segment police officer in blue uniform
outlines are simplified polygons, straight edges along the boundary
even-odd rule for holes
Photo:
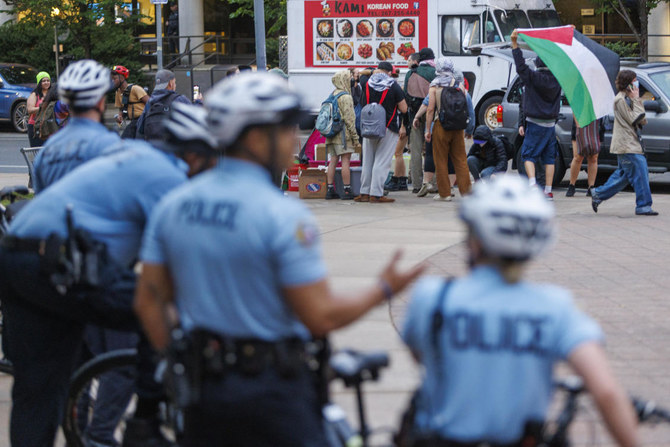
[[[155,348],[163,350],[168,346],[170,330],[177,322],[167,316],[177,313],[180,326],[190,335],[191,348],[187,370],[194,393],[185,411],[185,433],[182,446],[236,446],[277,447],[326,446],[316,389],[304,359],[304,343],[313,335],[322,335],[352,322],[399,291],[422,272],[419,266],[403,272],[397,271],[397,256],[387,265],[375,286],[356,296],[335,296],[329,287],[315,219],[306,207],[294,198],[286,197],[272,182],[273,175],[291,165],[297,141],[297,122],[302,114],[299,98],[280,77],[265,73],[245,73],[217,84],[204,100],[211,129],[226,154],[218,166],[170,194],[153,213],[144,239],[141,257],[143,267],[138,286],[135,308]]]
[[[48,139],[44,147],[38,154],[34,161],[34,189],[37,194],[81,164],[101,154],[121,141],[117,133],[110,131],[101,124],[105,110],[107,92],[113,88],[110,70],[93,60],[82,60],[70,64],[60,77],[58,84],[58,93],[62,101],[69,106],[70,118],[68,125]]]
[[[477,182],[471,195],[463,200],[459,215],[468,227],[467,247],[472,270],[466,277],[451,281],[435,277],[427,277],[418,282],[412,293],[402,337],[425,370],[425,377],[419,392],[414,427],[417,440],[413,446],[520,446],[527,422],[543,422],[552,396],[552,375],[555,362],[565,359],[583,379],[600,410],[611,433],[621,446],[634,446],[636,439],[636,418],[629,400],[610,372],[602,345],[603,332],[592,319],[577,309],[569,292],[556,286],[530,283],[520,279],[524,263],[542,252],[554,238],[553,207],[536,187],[531,187],[517,176],[503,175],[487,183]]]
[[[186,181],[187,172],[200,171],[215,160],[211,151],[213,141],[204,127],[204,116],[189,109],[184,113],[173,115],[167,125],[168,140],[161,151],[143,142],[126,141],[113,152],[89,161],[39,194],[13,220],[8,234],[0,242],[0,294],[2,298],[4,323],[2,340],[4,352],[14,365],[10,435],[12,446],[40,447],[53,445],[58,425],[62,419],[70,376],[77,358],[85,323],[125,329],[138,329],[131,309],[134,290],[134,276],[130,269],[137,258],[143,230],[152,209],[165,193]],[[139,434],[134,445],[153,446],[169,444],[155,436],[157,429],[151,418],[157,410],[160,391],[153,382],[153,369],[140,368],[137,389],[139,398],[135,418],[126,424],[126,439],[131,438],[128,432]],[[103,265],[88,276],[75,274],[76,259],[69,252],[80,252],[92,256]]]

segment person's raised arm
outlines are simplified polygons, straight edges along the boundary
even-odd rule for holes
[[[621,447],[633,447],[637,445],[637,419],[631,402],[623,389],[615,379],[608,364],[604,350],[598,342],[585,342],[574,349],[568,357],[568,361],[578,374],[583,378],[586,388],[593,397],[604,419],[609,431]]]
[[[401,254],[396,252],[389,263],[380,275],[376,284],[367,290],[357,294],[341,295],[334,295],[325,279],[307,285],[283,288],[283,295],[299,319],[310,331],[315,336],[321,336],[351,323],[361,317],[371,309],[389,299],[395,294],[401,291],[421,274],[426,267],[420,264],[404,271],[398,270],[398,265]]]

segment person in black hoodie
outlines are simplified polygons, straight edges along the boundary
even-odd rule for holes
[[[515,29],[511,36],[513,55],[518,75],[522,80],[524,85],[523,102],[523,110],[526,120],[525,136],[521,151],[522,161],[531,186],[536,184],[535,173],[535,163],[541,161],[545,166],[546,183],[544,190],[546,198],[553,201],[552,184],[556,151],[555,134],[555,126],[559,113],[560,106],[561,88],[557,80],[538,56],[535,60],[536,70],[531,69],[525,62],[523,55],[517,44],[518,33]]]
[[[486,179],[497,173],[504,173],[507,169],[507,158],[503,142],[492,134],[491,130],[485,125],[480,125],[475,130],[473,134],[473,139],[474,143],[471,147],[468,153],[467,162],[470,172],[476,182],[481,178]]]
[[[155,82],[155,86],[150,98],[143,112],[138,121],[136,138],[148,141],[158,140],[162,140],[164,136],[163,127],[163,120],[169,113],[172,102],[176,101],[186,104],[191,104],[191,102],[186,96],[176,93],[176,80],[173,72],[166,69],[161,69],[156,73]],[[201,97],[195,103],[201,102]]]

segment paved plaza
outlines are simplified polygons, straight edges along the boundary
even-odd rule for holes
[[[635,217],[634,212],[634,193],[625,192],[602,204],[598,214],[594,214],[582,188],[574,198],[565,198],[565,189],[554,191],[559,227],[559,239],[551,254],[531,264],[527,276],[534,280],[557,283],[572,290],[580,307],[599,320],[607,336],[607,349],[616,375],[631,394],[655,400],[670,409],[670,304],[667,291],[670,287],[670,273],[667,269],[670,246],[670,195],[665,192],[654,195],[654,208],[661,213],[659,217]],[[397,201],[391,205],[318,200],[305,201],[317,217],[321,230],[324,253],[331,276],[331,285],[338,292],[355,292],[375,283],[377,275],[396,248],[403,248],[405,266],[418,262],[427,262],[429,274],[458,276],[465,273],[464,229],[457,216],[459,197],[450,203],[436,202],[429,197],[419,199],[409,192],[391,193]],[[361,321],[332,335],[332,340],[337,348],[351,347],[364,350],[385,350],[391,353],[392,365],[384,373],[380,382],[367,387],[368,416],[373,427],[395,426],[410,395],[420,378],[420,372],[401,342],[396,329],[401,326],[408,298],[407,293],[395,298],[391,304],[377,308]],[[583,398],[584,406],[575,425],[575,445],[613,445],[604,432],[588,400]],[[7,419],[10,405],[9,394],[11,378],[0,377],[0,447],[7,446]],[[642,446],[670,446],[670,426],[644,427],[641,432]],[[336,400],[344,406],[353,421],[356,415],[353,394],[337,385],[334,389]],[[2,174],[0,185],[26,182],[25,174]],[[379,436],[377,445],[384,443],[389,437]],[[567,368],[560,367],[558,374],[568,374]]]

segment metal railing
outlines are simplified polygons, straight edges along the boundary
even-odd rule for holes
[[[216,35],[192,35],[188,36],[164,36],[163,41],[163,48],[169,48],[170,39],[178,40],[177,48],[183,47],[182,53],[172,53],[164,51],[163,56],[164,67],[169,69],[178,66],[185,66],[194,67],[207,64],[249,64],[255,62],[255,38],[233,38]],[[140,57],[142,62],[148,65],[151,71],[153,65],[157,65],[157,55],[156,51],[157,43],[155,37],[144,38],[138,37],[140,45]],[[200,42],[192,47],[193,41]]]

